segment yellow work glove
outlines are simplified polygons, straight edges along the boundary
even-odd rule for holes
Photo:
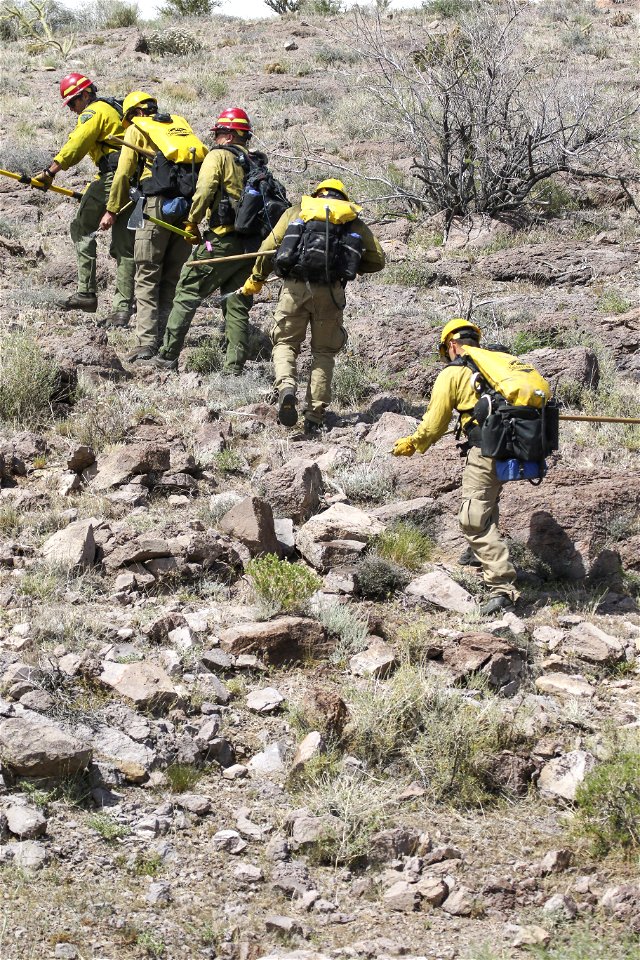
[[[254,280],[251,276],[245,282],[239,292],[243,295],[248,296],[252,296],[258,294],[261,290],[263,286],[263,281]]]
[[[186,222],[184,229],[188,236],[189,237],[185,237],[186,242],[192,245],[198,245],[202,243],[202,238],[197,224]]]
[[[392,453],[395,456],[411,456],[417,451],[412,436],[407,437],[401,438],[395,443]]]

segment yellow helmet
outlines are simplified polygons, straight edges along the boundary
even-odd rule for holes
[[[318,183],[311,195],[315,197],[322,193],[322,191],[329,190],[333,190],[342,194],[343,198],[348,201],[349,199],[347,192],[344,185],[340,180],[333,178],[329,178]]]
[[[468,320],[459,317],[451,319],[442,330],[440,338],[439,350],[440,358],[445,362],[448,360],[447,351],[449,343],[452,339],[457,340],[465,333],[472,333],[480,341],[482,334],[480,328],[475,324]]]
[[[144,104],[151,103],[156,104],[156,99],[154,96],[141,91],[134,91],[127,95],[123,103],[123,126],[130,126],[131,122],[127,115],[134,109],[140,107]]]

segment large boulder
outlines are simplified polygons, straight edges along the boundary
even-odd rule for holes
[[[538,781],[538,788],[540,792],[560,800],[573,802],[576,797],[577,788],[581,784],[588,773],[594,768],[596,761],[592,754],[583,750],[573,750],[549,761],[542,769]]]
[[[323,571],[341,563],[350,562],[359,557],[371,539],[384,531],[385,524],[356,507],[341,503],[336,503],[327,510],[313,517],[299,529],[297,539],[297,546],[304,558],[315,567]]]
[[[282,617],[271,621],[241,624],[226,630],[220,634],[220,643],[223,650],[231,654],[256,654],[267,663],[278,664],[295,661],[300,661],[311,654],[315,659],[328,652],[326,633],[323,627],[317,621],[299,617]]]
[[[98,471],[92,483],[93,490],[105,491],[126,483],[136,476],[157,472],[167,471],[170,467],[170,447],[143,443],[136,443],[119,447],[98,462]]]
[[[525,657],[521,650],[489,633],[464,633],[459,639],[447,644],[443,652],[443,661],[452,672],[457,680],[464,681],[479,672],[486,677],[490,686],[495,689],[511,693],[515,692],[524,675],[525,669]]]
[[[323,491],[323,480],[320,468],[315,461],[304,458],[294,458],[286,462],[283,466],[264,475],[260,482],[264,496],[270,504],[276,518],[290,517],[296,524],[302,523],[319,510],[321,495]]]
[[[100,679],[102,683],[133,702],[138,708],[158,712],[163,712],[175,704],[178,698],[178,694],[165,671],[158,666],[149,662],[120,663],[105,661]]]
[[[267,501],[257,497],[247,497],[236,504],[223,516],[218,525],[221,531],[236,539],[246,546],[252,555],[280,554],[280,546],[276,535],[272,508]]]
[[[41,547],[41,554],[48,563],[61,566],[71,570],[90,566],[94,562],[96,551],[96,545],[94,537],[94,524],[101,522],[93,519],[74,521],[48,538]]]
[[[0,718],[0,762],[16,774],[31,777],[65,777],[84,769],[91,759],[92,752],[89,746],[59,726],[40,717],[23,715],[18,717]]]
[[[633,254],[611,245],[590,245],[586,247],[573,247],[565,243],[541,243],[525,245],[480,257],[477,263],[478,271],[496,281],[527,280],[538,285],[565,284],[586,284],[595,277],[613,276],[634,264]]]
[[[85,324],[77,328],[65,326],[64,334],[56,334],[43,339],[44,350],[53,357],[58,364],[69,386],[74,386],[80,373],[90,380],[110,379],[117,380],[125,378],[127,374],[113,347],[109,344],[106,331]],[[56,273],[55,282],[60,283],[60,274]]]
[[[435,569],[411,581],[405,589],[407,595],[416,597],[438,608],[463,614],[472,612],[477,607],[474,598],[461,586],[443,571]]]

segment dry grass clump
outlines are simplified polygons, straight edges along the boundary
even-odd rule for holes
[[[404,664],[387,682],[372,681],[348,691],[347,697],[351,718],[346,737],[349,749],[372,769],[397,774],[418,775],[429,795],[436,802],[448,801],[462,806],[473,806],[485,802],[491,793],[487,764],[501,750],[515,747],[525,739],[518,718],[504,712],[499,701],[491,696],[471,696],[466,692],[449,686],[445,680],[431,673],[423,666],[412,666]]]
[[[34,339],[25,331],[17,330],[3,336],[0,348],[0,420],[17,427],[21,426],[25,427],[40,424],[51,418],[51,405],[55,398],[59,382],[58,369],[54,361],[47,357]]]

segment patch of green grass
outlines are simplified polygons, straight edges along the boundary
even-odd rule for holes
[[[223,366],[225,357],[224,349],[220,340],[212,337],[207,340],[199,346],[193,349],[186,360],[185,367],[186,371],[204,374],[210,373],[221,370]]]
[[[305,611],[311,598],[322,586],[322,579],[312,570],[300,563],[292,563],[280,559],[272,553],[253,559],[247,564],[246,571],[250,579],[253,590],[270,615],[281,612],[290,613]]]
[[[384,280],[385,284],[396,284],[405,286],[426,287],[433,286],[435,273],[434,265],[417,259],[393,263],[386,267]]]
[[[211,459],[211,463],[216,470],[225,473],[234,473],[243,472],[246,468],[246,462],[240,453],[230,448],[227,448],[214,455]]]
[[[376,375],[374,370],[361,358],[353,354],[348,354],[343,357],[339,357],[335,366],[331,386],[333,399],[339,408],[347,408],[356,406],[364,399],[371,394]]]
[[[191,764],[179,763],[175,763],[170,765],[166,768],[165,773],[171,789],[173,793],[183,793],[191,790],[201,778],[203,774],[202,770]]]
[[[126,825],[119,823],[107,814],[95,814],[87,818],[87,826],[94,830],[107,842],[112,842],[123,838],[131,834],[131,829]]]
[[[581,924],[577,922],[570,925],[566,932],[561,928],[555,929],[551,944],[547,947],[533,947],[526,949],[526,957],[538,960],[637,960],[640,943],[639,937],[621,929],[614,931],[601,926],[595,927],[588,923]],[[510,948],[502,949],[487,945],[479,946],[472,945],[464,953],[465,960],[512,960],[514,953]]]
[[[599,311],[605,314],[613,314],[615,315],[627,313],[632,307],[632,302],[617,290],[613,288],[606,288],[598,298],[597,305]]]
[[[166,956],[166,947],[161,937],[148,931],[144,931],[137,935],[137,945],[145,951],[144,955],[155,960],[159,960]]]
[[[377,538],[373,546],[377,555],[411,571],[419,571],[425,562],[433,555],[434,543],[419,527],[408,521],[399,521],[391,526]]]
[[[146,876],[153,877],[157,876],[162,867],[162,857],[157,853],[146,854],[142,852],[138,852],[129,867],[131,873],[135,876]]]
[[[461,14],[469,10],[471,4],[470,0],[425,0],[421,6],[429,15],[439,16],[447,19],[455,19]]]
[[[612,852],[618,852],[629,855],[640,851],[640,738],[614,749],[609,758],[598,765],[579,786],[576,795],[576,810],[575,831],[591,840],[596,857]]]

